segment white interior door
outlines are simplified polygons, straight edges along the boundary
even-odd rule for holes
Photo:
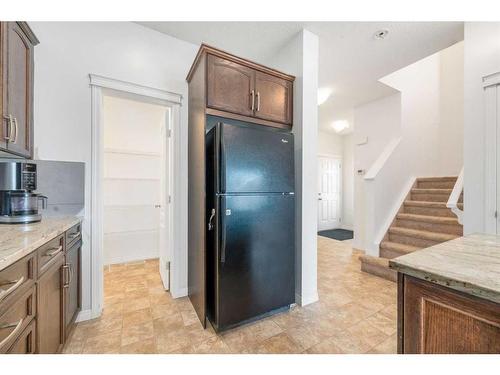
[[[318,230],[322,230],[338,228],[341,222],[341,159],[332,157],[320,156],[318,159]]]
[[[171,148],[170,125],[170,110],[166,110],[165,126],[161,127],[162,150],[161,155],[160,191],[159,214],[159,272],[165,289],[169,291],[170,285],[170,268],[171,252],[172,252],[170,239],[171,239],[171,198],[171,177],[170,173],[171,169]]]

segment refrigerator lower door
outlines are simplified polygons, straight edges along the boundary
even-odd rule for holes
[[[220,198],[220,219],[219,244],[217,253],[218,259],[218,316],[217,321],[218,329],[223,329],[271,311],[295,303],[295,237],[294,196],[274,194],[272,195],[247,195],[225,196]]]

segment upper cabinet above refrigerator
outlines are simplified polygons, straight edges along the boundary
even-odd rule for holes
[[[294,77],[275,70],[238,57],[205,45],[202,45],[187,78],[188,83],[197,69],[204,69],[206,78],[206,113],[223,117],[252,122],[262,125],[288,129],[292,127],[293,99],[293,85]]]
[[[0,129],[0,156],[14,156],[32,158],[33,154],[33,88],[34,46],[39,42],[26,22],[0,22],[0,77],[1,81],[0,90],[0,110],[2,123]]]

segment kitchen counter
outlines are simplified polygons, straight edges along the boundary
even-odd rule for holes
[[[30,253],[34,251],[42,245],[61,234],[75,225],[82,221],[81,217],[44,217],[41,222],[29,224],[13,224],[15,225],[3,224],[0,225],[0,271],[4,269]]]
[[[494,302],[500,303],[500,236],[481,234],[473,234],[449,241],[396,258],[389,262],[390,267],[404,274]]]

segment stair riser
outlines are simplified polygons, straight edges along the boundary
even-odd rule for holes
[[[412,229],[423,230],[434,232],[452,234],[462,236],[463,234],[463,227],[458,224],[442,224],[426,222],[417,221],[402,219],[396,219],[395,226]]]
[[[411,199],[415,201],[436,202],[447,202],[449,198],[449,195],[447,194],[424,193],[423,193],[411,193]]]
[[[428,189],[453,189],[454,186],[456,182],[454,181],[418,181],[417,184],[417,188]]]
[[[380,265],[370,264],[372,263],[361,262],[361,270],[363,271],[382,278],[395,282],[397,281],[397,272],[389,268]]]
[[[390,232],[389,237],[391,242],[396,242],[404,244],[418,247],[423,248],[430,247],[440,242],[436,241],[403,235],[391,233]]]
[[[446,208],[435,208],[415,206],[404,206],[404,213],[432,216],[449,217],[456,217],[450,209]]]
[[[398,251],[393,249],[390,249],[380,248],[380,254],[379,256],[384,258],[391,259],[399,257],[400,256],[405,255],[408,253]]]

